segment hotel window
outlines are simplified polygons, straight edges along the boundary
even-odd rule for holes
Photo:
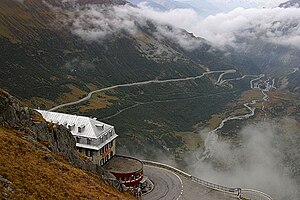
[[[86,156],[91,157],[92,155],[92,154],[91,150],[86,149]]]
[[[90,145],[91,145],[91,139],[87,139],[87,144]]]

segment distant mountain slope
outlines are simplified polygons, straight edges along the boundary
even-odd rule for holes
[[[298,70],[293,73],[292,73],[288,76],[287,83],[288,81],[287,87],[291,92],[300,93],[300,72],[298,67]]]
[[[19,97],[23,102],[36,108],[47,109],[62,103],[78,100],[91,91],[118,84],[130,83],[149,80],[159,80],[190,77],[202,75],[206,71],[233,69],[237,69],[237,73],[225,75],[227,77],[239,77],[245,74],[261,74],[259,70],[253,63],[241,58],[229,60],[223,52],[212,46],[204,39],[198,38],[184,30],[146,18],[141,11],[137,8],[123,1],[97,1],[71,1],[49,0],[45,1],[33,0],[26,0],[22,3],[9,0],[1,0],[0,4],[1,24],[0,41],[1,50],[0,57],[1,68],[0,75],[0,86]],[[200,79],[177,83],[151,84],[143,86],[124,87],[93,95],[90,101],[84,102],[77,106],[70,106],[61,111],[89,116],[94,116],[118,127],[117,131],[120,135],[118,142],[118,148],[123,152],[139,152],[150,157],[154,157],[159,150],[172,154],[180,147],[184,145],[183,140],[177,133],[191,131],[199,124],[209,120],[212,114],[223,111],[224,105],[237,98],[244,90],[249,88],[249,80],[240,80],[237,84],[231,83],[220,86],[215,83],[222,72],[204,76]]]
[[[196,11],[199,15],[204,17],[213,14],[215,14],[222,11],[220,9],[210,2],[205,0],[206,1],[185,1],[165,0],[130,0],[128,1],[134,4],[136,4],[143,3],[148,6],[158,10],[165,11],[173,9],[192,9]]]
[[[147,0],[149,1],[143,0],[130,0],[128,1],[134,4],[138,4],[143,3],[148,6],[159,10],[164,11],[172,9],[181,8],[189,8],[196,9],[191,6],[191,5],[183,3],[177,1],[169,0]]]
[[[244,38],[240,40],[248,44],[247,48],[238,51],[233,49],[231,56],[238,57],[245,60],[247,62],[252,62],[260,71],[269,75],[278,78],[282,78],[286,76],[291,70],[299,65],[300,59],[300,50],[294,47],[277,44],[272,43],[262,40],[256,39],[258,40],[249,40],[248,38]]]
[[[59,102],[73,100],[62,94],[72,92],[75,97],[80,97],[93,87],[101,87],[114,84],[153,79],[165,72],[160,78],[180,77],[189,76],[202,73],[206,67],[214,69],[222,63],[222,68],[228,68],[232,65],[222,57],[222,53],[217,51],[211,52],[212,47],[202,39],[198,39],[182,30],[164,27],[162,32],[170,34],[157,36],[159,29],[155,23],[148,21],[147,27],[139,24],[138,34],[132,35],[120,30],[101,42],[92,41],[88,42],[73,33],[71,25],[82,19],[70,19],[69,14],[87,11],[91,8],[80,0],[83,7],[79,9],[69,1],[63,2],[54,0],[48,0],[46,4],[36,0],[28,0],[23,3],[7,0],[0,1],[1,6],[0,13],[1,17],[0,24],[0,43],[3,50],[0,55],[1,64],[0,83],[2,87],[22,98],[34,103],[33,97],[37,98],[41,106],[49,106],[54,105],[52,101]],[[179,44],[177,39],[170,37],[173,33],[181,35],[192,42],[186,44],[204,44],[191,50],[186,50]],[[100,3],[105,2],[108,7],[114,3],[124,4],[124,1],[110,1],[88,1],[87,3],[95,2]],[[95,25],[87,21],[88,28]]]
[[[286,2],[285,2],[279,5],[279,7],[285,8],[289,8],[293,7],[300,8],[300,0],[291,0]]]

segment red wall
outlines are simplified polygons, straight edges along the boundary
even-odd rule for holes
[[[137,180],[135,180],[123,182],[124,185],[128,187],[132,186],[136,186],[140,184],[140,182],[143,178],[143,172],[141,172],[141,174]],[[131,176],[137,174],[137,173],[121,174],[117,174],[113,173],[114,176],[119,180],[120,178],[125,179],[123,178],[128,178],[126,179],[133,177]]]

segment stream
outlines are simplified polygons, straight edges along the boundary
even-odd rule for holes
[[[266,76],[263,74],[259,74],[261,75],[245,75],[241,77],[233,79],[221,80],[223,78],[221,77],[220,76],[217,83],[220,84],[230,81],[240,80],[245,78],[248,77],[254,77],[256,78],[250,80],[250,88],[253,89],[258,89],[262,92],[263,96],[262,100],[256,99],[258,100],[252,100],[251,102],[243,104],[249,111],[249,113],[243,115],[231,116],[228,117],[222,120],[220,124],[214,129],[208,133],[204,143],[205,149],[205,150],[201,156],[201,157],[197,159],[202,161],[206,159],[211,157],[214,153],[212,148],[218,140],[218,136],[217,131],[221,129],[225,124],[227,122],[233,120],[240,120],[247,119],[253,116],[254,116],[256,108],[255,107],[251,107],[251,105],[255,105],[258,102],[264,102],[268,101],[268,96],[267,92],[270,91],[271,88],[275,88],[275,79],[272,79],[272,82],[270,82],[270,79],[263,81],[261,79]],[[263,104],[262,110],[264,111],[264,106]],[[223,77],[224,74],[219,75]]]

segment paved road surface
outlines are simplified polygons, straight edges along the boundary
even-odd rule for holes
[[[93,94],[100,92],[108,91],[109,90],[123,87],[127,87],[145,85],[154,83],[158,84],[165,83],[179,82],[184,81],[194,80],[199,79],[208,74],[219,73],[223,73],[219,76],[223,76],[225,74],[230,73],[234,73],[237,71],[234,69],[229,69],[231,70],[227,70],[211,71],[205,72],[201,75],[197,76],[182,78],[178,78],[163,80],[153,80],[138,82],[122,84],[112,86],[104,88],[90,92],[87,96],[77,101],[66,103],[59,105],[48,110],[50,111],[54,111],[60,108],[62,108],[68,106],[75,105],[81,103],[90,99]],[[219,77],[218,81],[220,79]]]
[[[149,177],[153,182],[155,186],[152,192],[142,197],[143,200],[180,200],[178,199],[187,200],[221,200],[219,199],[226,200],[236,200],[236,196],[210,189],[194,182],[184,177],[177,175],[170,171],[165,169],[160,168],[147,165],[144,165],[144,171],[145,175]]]
[[[246,198],[244,199],[259,200],[272,200],[272,198],[268,195],[262,192],[254,190],[248,189],[242,189],[242,197]]]
[[[176,174],[172,171],[162,168],[148,165],[144,165],[144,171],[145,175],[149,177],[155,185],[153,191],[148,194],[143,196],[141,200],[236,200],[237,196],[235,195],[211,189],[195,182],[194,182],[187,178],[180,175]],[[242,189],[242,197],[253,200],[273,200],[270,196],[259,191],[248,189]]]
[[[183,184],[179,176],[168,170],[150,166],[145,165],[144,168],[145,175],[149,177],[154,184],[154,188],[152,192],[142,197],[143,200],[174,200],[178,199],[181,195],[182,190],[183,188]]]

